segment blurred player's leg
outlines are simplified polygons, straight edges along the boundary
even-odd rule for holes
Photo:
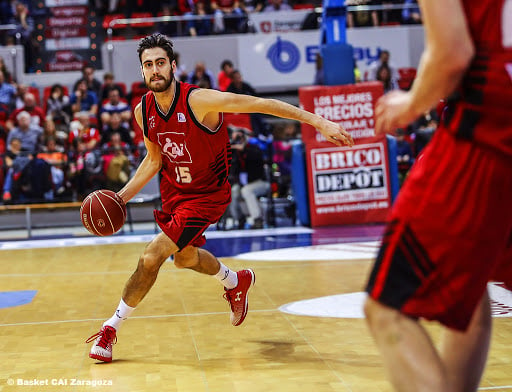
[[[436,351],[430,338],[422,326],[415,320],[402,314],[396,310],[383,305],[369,297],[364,307],[369,327],[378,348],[385,360],[384,365],[390,375],[392,383],[397,391],[435,392],[451,392],[447,386],[447,377],[441,359]]]
[[[487,291],[482,298],[471,320],[468,330],[464,332],[448,329],[444,333],[441,351],[441,356],[447,372],[452,391],[477,391],[487,358],[490,344],[492,325],[492,318],[489,297]]]

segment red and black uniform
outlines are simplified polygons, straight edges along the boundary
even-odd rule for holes
[[[469,27],[476,49],[476,55],[456,93],[449,101],[439,128],[422,156],[414,166],[394,205],[381,248],[366,288],[371,297],[412,317],[436,320],[451,328],[465,330],[477,305],[485,290],[488,281],[497,280],[512,287],[512,189],[512,91],[512,38],[510,21],[512,2],[508,0],[487,0],[479,2],[463,0]]]
[[[227,132],[221,129],[222,117],[217,129],[209,129],[196,119],[188,102],[189,95],[198,87],[189,84],[176,81],[175,95],[168,113],[163,113],[156,102],[153,92],[149,92],[141,98],[144,135],[152,142],[160,146],[162,158],[161,183],[162,211],[155,211],[155,219],[161,228],[182,250],[186,245],[201,246],[205,243],[203,233],[210,224],[214,223],[221,217],[231,200],[231,190],[227,180],[231,161],[231,150]]]

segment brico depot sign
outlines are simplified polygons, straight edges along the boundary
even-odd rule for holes
[[[300,103],[303,108],[341,125],[352,135],[356,144],[352,148],[335,146],[327,141],[316,129],[306,124],[302,127],[302,136],[305,144],[311,224],[317,226],[382,222],[386,219],[391,203],[391,191],[388,164],[388,155],[387,140],[385,136],[375,136],[374,127],[374,109],[376,100],[383,94],[382,84],[373,82],[341,86],[311,86],[299,90]]]

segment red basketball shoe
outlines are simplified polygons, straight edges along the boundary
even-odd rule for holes
[[[93,335],[86,340],[87,344],[95,339],[94,343],[90,350],[89,357],[95,359],[105,362],[112,362],[112,345],[117,342],[116,331],[113,327],[109,326],[104,326],[99,332]]]
[[[250,269],[237,271],[238,285],[232,289],[225,289],[224,298],[229,302],[231,309],[230,321],[235,326],[240,325],[244,320],[247,314],[248,308],[248,293],[255,280],[255,273]]]

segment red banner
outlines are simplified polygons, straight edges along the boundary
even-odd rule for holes
[[[391,205],[391,192],[388,163],[387,141],[385,136],[376,137],[374,131],[374,108],[376,100],[384,93],[381,83],[361,83],[355,85],[333,86],[313,86],[299,89],[299,99],[303,108],[340,124],[352,135],[356,143],[353,148],[337,147],[330,143],[314,128],[304,124],[302,128],[302,136],[306,149],[311,223],[313,227],[319,226],[381,222],[385,221]]]

